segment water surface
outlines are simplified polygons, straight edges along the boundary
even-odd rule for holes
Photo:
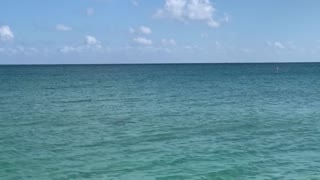
[[[84,179],[163,180],[190,179],[194,180],[217,179],[320,179],[320,64],[310,63],[308,64],[214,64],[148,65],[90,65],[46,66],[0,66],[0,179]],[[279,67],[279,73],[275,75],[276,67]]]

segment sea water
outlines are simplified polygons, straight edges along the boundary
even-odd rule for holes
[[[135,65],[68,65],[46,66],[0,66],[0,180],[37,179],[42,180],[55,179],[167,180],[186,179],[195,180],[218,179],[320,179],[320,64],[315,63],[299,64],[191,64]]]

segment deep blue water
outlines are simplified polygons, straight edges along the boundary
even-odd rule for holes
[[[54,66],[0,66],[0,179],[40,179],[125,179],[132,180],[233,179],[320,179],[320,64],[315,63],[301,64],[192,64],[150,65],[76,65]],[[274,73],[279,66],[279,74]]]

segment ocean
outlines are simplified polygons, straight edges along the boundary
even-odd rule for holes
[[[87,179],[128,180],[155,180],[276,179],[320,179],[320,63],[292,63],[270,64],[167,64],[145,65],[60,65],[18,66],[0,66],[0,179],[7,180]]]

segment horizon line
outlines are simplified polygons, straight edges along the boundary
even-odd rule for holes
[[[62,64],[64,63],[58,64],[60,63],[54,64],[55,63],[42,64],[38,63],[34,64],[0,64],[0,66],[56,66],[67,65],[65,66],[72,65],[186,65],[191,64],[189,65],[196,64],[303,64],[320,63],[320,60],[318,63],[318,61],[298,62],[294,62],[289,61],[285,62],[197,62],[195,63],[191,62],[173,63],[82,63],[76,64],[78,63]]]

